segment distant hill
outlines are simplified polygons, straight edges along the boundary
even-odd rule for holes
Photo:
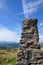
[[[3,47],[7,47],[10,48],[8,47],[14,48],[18,48],[19,47],[19,43],[13,42],[0,42],[0,48]]]
[[[1,47],[10,48],[8,47],[13,48],[18,48],[19,47],[19,43],[15,42],[0,42],[0,49]],[[41,46],[43,46],[43,43],[40,43]]]
[[[43,46],[43,43],[40,43],[41,46]]]

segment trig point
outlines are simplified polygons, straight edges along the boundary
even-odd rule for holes
[[[22,34],[20,42],[19,51],[17,57],[17,61],[15,65],[43,65],[43,59],[41,50],[40,50],[39,37],[37,24],[38,20],[36,19],[27,19],[29,18],[25,19],[22,21],[22,32],[21,36]]]

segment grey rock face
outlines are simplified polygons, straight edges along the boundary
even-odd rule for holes
[[[43,60],[42,53],[40,49],[39,40],[38,30],[37,23],[37,19],[24,19],[22,22],[22,32],[21,36],[22,34],[20,42],[19,52],[17,56],[17,61],[15,65],[43,65]]]

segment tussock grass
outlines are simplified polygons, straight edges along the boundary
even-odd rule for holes
[[[41,50],[43,53],[43,46],[41,46]]]
[[[11,64],[15,64],[16,60],[17,52],[18,52],[18,48],[0,48],[0,65],[6,65]]]

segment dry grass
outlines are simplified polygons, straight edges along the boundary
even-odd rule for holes
[[[0,63],[1,65],[5,64],[7,65],[8,63],[15,63],[16,61],[16,57],[18,52],[18,48],[0,48]],[[7,64],[6,64],[6,63],[7,63]]]
[[[9,48],[5,49],[0,49],[0,55],[4,56],[7,55],[16,56],[18,51],[18,48]]]
[[[41,46],[41,50],[43,53],[43,46]]]

